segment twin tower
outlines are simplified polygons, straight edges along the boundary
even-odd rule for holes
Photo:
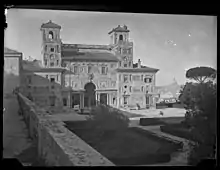
[[[61,58],[62,42],[60,36],[60,34],[61,26],[54,23],[50,20],[50,21],[46,23],[41,25],[42,39],[42,47],[43,63],[44,67],[48,68],[61,67]],[[121,27],[122,26],[118,25],[119,26],[113,29],[108,33],[110,37],[110,42],[109,47],[115,54],[120,59],[119,66],[121,68],[133,68],[133,43],[129,41],[129,32],[130,32],[125,25]]]

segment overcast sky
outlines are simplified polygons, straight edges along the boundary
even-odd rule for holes
[[[172,83],[174,76],[178,83],[182,84],[186,81],[185,76],[185,69],[197,66],[210,66],[216,69],[217,53],[217,43],[216,18],[211,16],[176,15],[148,14],[118,13],[89,12],[75,11],[42,10],[24,9],[10,9],[7,13],[7,19],[8,27],[5,33],[5,46],[23,53],[24,58],[30,56],[37,59],[42,59],[41,48],[42,39],[40,29],[41,24],[49,21],[50,20],[62,26],[61,33],[62,42],[65,43],[92,44],[109,44],[110,40],[108,32],[119,25],[127,25],[130,32],[130,38],[134,44],[134,63],[140,58],[143,65],[160,69],[156,78],[156,85],[164,85]]]

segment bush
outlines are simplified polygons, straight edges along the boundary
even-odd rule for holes
[[[92,109],[91,113],[92,117],[91,115],[88,119],[92,125],[92,127],[97,129],[103,132],[107,131],[124,130],[128,128],[129,124],[129,118],[127,117],[118,110],[104,105],[99,105]]]

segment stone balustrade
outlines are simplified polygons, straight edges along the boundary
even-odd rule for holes
[[[18,94],[17,97],[19,104],[20,108],[20,112],[23,116],[27,126],[29,133],[29,135],[32,139],[37,141],[38,145],[38,157],[44,160],[47,166],[115,166],[115,165],[90,146],[84,141],[65,127],[63,122],[58,120],[53,120],[51,116],[43,109],[36,105],[28,99],[21,94]]]

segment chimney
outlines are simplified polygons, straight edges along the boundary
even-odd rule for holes
[[[138,68],[141,68],[141,61],[142,60],[138,59]]]

